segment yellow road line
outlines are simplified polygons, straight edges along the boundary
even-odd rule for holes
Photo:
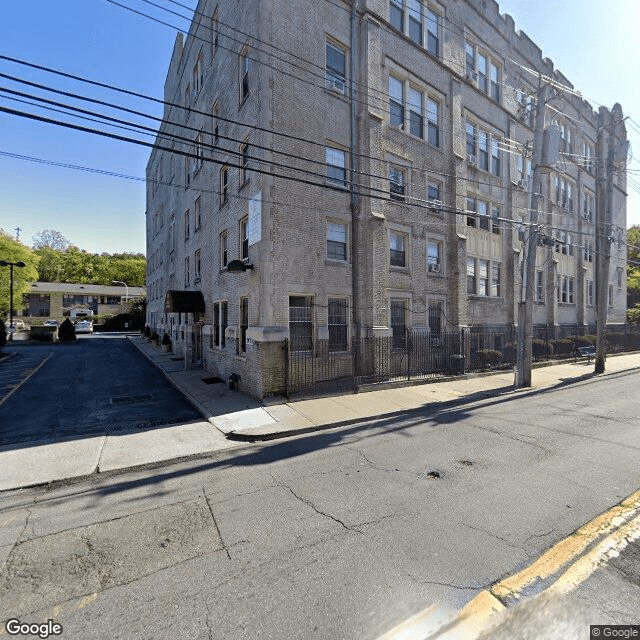
[[[544,580],[550,577],[566,565],[580,556],[590,544],[599,537],[612,531],[619,527],[635,515],[640,509],[640,491],[633,494],[617,505],[582,527],[569,537],[559,542],[541,556],[532,564],[516,574],[505,579],[491,587],[490,592],[498,598],[514,597],[519,598],[523,590],[538,580]]]

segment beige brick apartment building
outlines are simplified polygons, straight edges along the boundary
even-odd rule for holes
[[[206,369],[224,378],[237,372],[245,389],[258,396],[281,389],[283,339],[290,338],[289,349],[313,352],[320,343],[331,352],[348,353],[354,336],[381,335],[400,337],[408,329],[434,334],[446,328],[512,327],[516,324],[524,250],[522,240],[528,232],[535,94],[540,82],[553,84],[554,95],[544,110],[545,126],[558,127],[561,154],[541,180],[540,235],[557,239],[537,248],[534,324],[556,334],[563,328],[595,324],[596,186],[597,115],[537,47],[492,0],[322,0],[314,2],[200,0],[188,35],[177,37],[165,87],[165,116],[147,167],[148,325],[172,335],[175,351],[202,362]],[[611,254],[609,281],[609,323],[624,322],[626,303],[625,269],[626,185],[623,159],[614,171],[612,219],[603,228]]]

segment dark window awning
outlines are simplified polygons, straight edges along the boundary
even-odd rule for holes
[[[205,304],[202,292],[198,291],[190,291],[168,290],[165,297],[165,304],[164,313],[205,313]]]

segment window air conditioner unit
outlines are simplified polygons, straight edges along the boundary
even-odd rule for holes
[[[429,266],[429,272],[436,273],[440,273],[441,269],[441,265],[438,263],[430,263]]]
[[[469,155],[468,153],[467,158],[467,162],[470,164],[476,164],[476,156],[474,155]]]
[[[521,179],[519,180],[518,181],[518,187],[519,187],[526,190],[527,188],[528,190],[528,180],[526,179]]]
[[[438,212],[442,212],[443,210],[443,205],[442,201],[438,200],[430,200],[428,204],[428,208],[434,211]]]
[[[467,80],[469,80],[475,83],[476,81],[477,83],[477,73],[475,72],[467,71],[465,76]]]

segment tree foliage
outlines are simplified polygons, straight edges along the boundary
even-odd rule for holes
[[[40,258],[38,274],[38,280],[44,282],[57,282],[111,285],[114,280],[125,282],[130,286],[144,286],[146,277],[146,259],[143,254],[125,253],[107,254],[109,253],[92,254],[71,245],[63,251],[53,249],[46,246],[35,251]]]
[[[30,249],[0,229],[0,259],[9,262],[25,262],[25,268],[13,267],[13,302],[14,310],[21,307],[23,295],[29,292],[31,283],[37,280],[38,272],[37,268],[39,257]],[[10,302],[10,267],[0,267],[0,313],[8,313]]]
[[[627,246],[628,274],[627,289],[630,296],[640,297],[640,225],[634,225],[627,230]]]
[[[33,236],[33,241],[32,248],[35,249],[49,248],[58,251],[64,251],[71,245],[70,241],[61,233],[55,230],[44,230]]]

